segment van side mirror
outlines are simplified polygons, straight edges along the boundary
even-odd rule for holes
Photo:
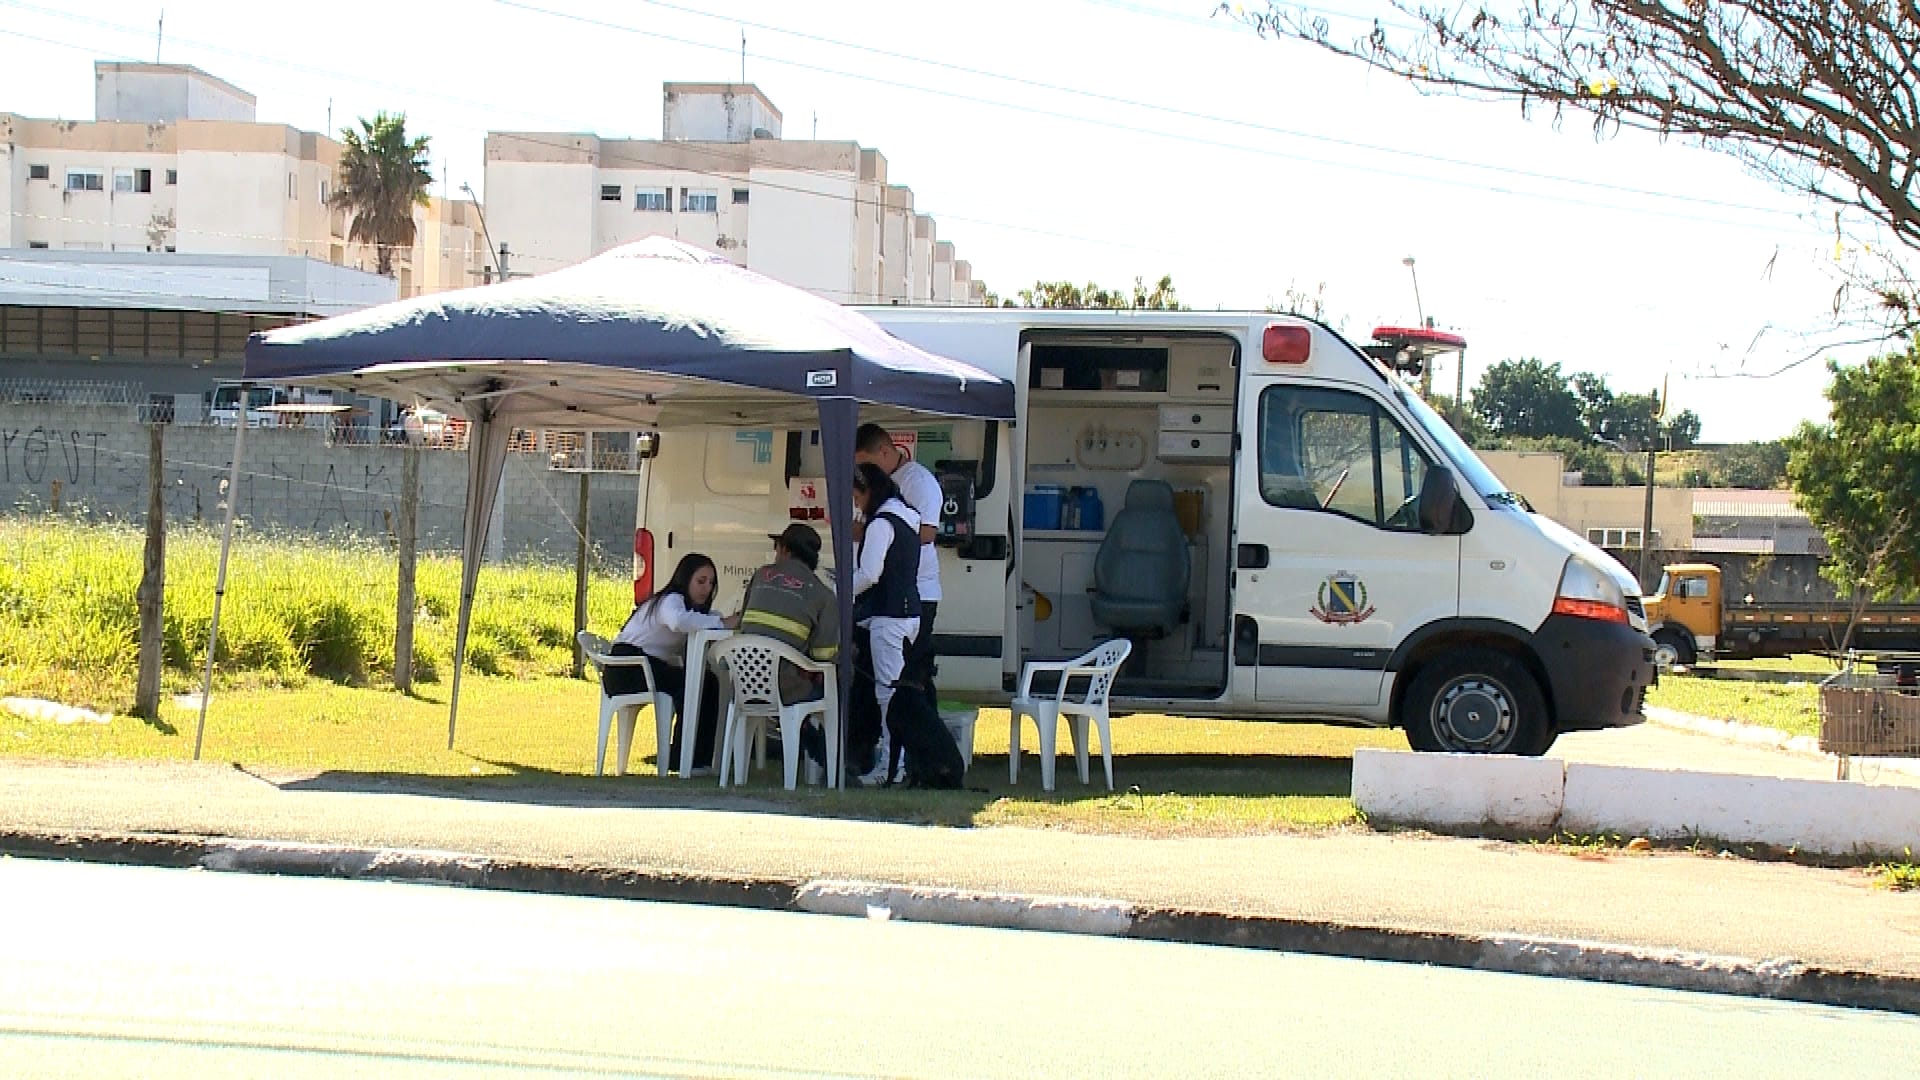
[[[1450,469],[1438,466],[1427,469],[1418,498],[1418,518],[1421,531],[1433,535],[1456,535],[1466,532],[1472,523],[1464,503],[1460,500],[1455,477]]]

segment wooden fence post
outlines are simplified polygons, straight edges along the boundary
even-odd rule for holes
[[[398,562],[398,580],[396,614],[395,658],[393,677],[396,690],[406,694],[411,692],[413,660],[414,622],[417,610],[416,583],[418,511],[421,481],[421,450],[413,445],[403,449],[402,499],[397,530]]]
[[[136,595],[140,627],[135,713],[151,722],[159,719],[164,638],[163,610],[165,569],[164,444],[164,424],[152,422],[149,426],[149,496],[146,525],[143,574]]]

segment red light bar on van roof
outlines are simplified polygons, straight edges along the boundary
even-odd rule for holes
[[[1401,348],[1414,346],[1427,355],[1456,350],[1464,350],[1467,346],[1465,339],[1458,335],[1430,328],[1376,327],[1371,334],[1375,341]]]
[[[1294,325],[1270,324],[1263,333],[1262,348],[1263,359],[1270,363],[1295,365],[1307,363],[1311,353],[1311,332],[1307,327]]]

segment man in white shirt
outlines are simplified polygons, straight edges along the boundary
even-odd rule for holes
[[[855,435],[855,464],[872,463],[887,473],[899,489],[900,497],[918,516],[919,563],[916,584],[921,603],[920,628],[907,653],[904,679],[924,685],[930,700],[938,701],[933,688],[933,626],[941,591],[937,550],[935,543],[945,497],[935,474],[896,445],[889,432],[877,423],[862,424]]]

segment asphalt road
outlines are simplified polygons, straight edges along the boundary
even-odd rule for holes
[[[619,1074],[693,1076],[1633,1076],[1742,1077],[1876,1074],[1920,1053],[1920,1027],[1908,1017],[1543,979],[1192,946],[800,915],[395,885],[0,859],[0,1070],[11,1076],[426,1076]]]

